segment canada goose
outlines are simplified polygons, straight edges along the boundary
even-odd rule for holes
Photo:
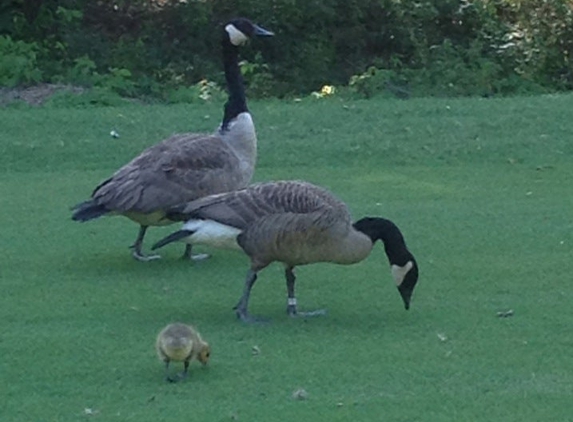
[[[288,297],[287,313],[292,316],[297,315],[297,305],[294,290],[295,281],[294,266],[319,262],[330,262],[340,264],[353,264],[363,260],[368,256],[377,240],[382,240],[391,268],[391,272],[403,300],[405,308],[409,309],[411,296],[418,279],[418,267],[414,257],[407,248],[401,232],[395,224],[384,218],[366,217],[353,224],[347,206],[325,189],[303,181],[282,181],[257,184],[242,190],[205,197],[195,201],[175,207],[168,212],[169,218],[186,222],[181,229],[156,243],[153,250],[180,239],[191,244],[199,243],[242,250],[250,257],[251,265],[246,277],[243,295],[235,308],[238,318],[246,322],[253,320],[247,311],[250,292],[257,278],[258,272],[274,261],[284,263]]]
[[[223,60],[229,100],[225,104],[222,124],[215,134],[176,134],[156,145],[150,147],[121,168],[112,176],[98,185],[93,192],[90,199],[73,207],[73,220],[83,222],[105,215],[123,215],[140,224],[139,233],[133,246],[133,257],[141,261],[146,261],[159,258],[159,256],[144,256],[141,251],[144,236],[148,227],[172,224],[163,211],[172,206],[211,194],[229,191],[246,187],[253,176],[257,150],[257,140],[253,122],[247,107],[243,83],[238,63],[238,47],[244,44],[250,36],[265,37],[275,35],[243,18],[238,18],[227,23],[224,28],[222,42]],[[188,244],[184,257],[191,257],[191,250]]]
[[[174,382],[177,380],[169,375],[169,365],[171,361],[178,361],[184,363],[184,370],[180,377],[183,378],[187,376],[189,364],[192,359],[196,359],[204,365],[208,363],[210,356],[210,345],[202,339],[199,333],[194,327],[180,323],[173,323],[165,327],[159,334],[156,341],[156,351],[158,356],[165,364],[165,377],[167,381]]]

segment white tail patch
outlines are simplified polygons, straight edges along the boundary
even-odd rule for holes
[[[407,273],[413,268],[413,264],[412,261],[408,261],[404,266],[392,265],[391,268],[392,275],[397,286],[401,285]]]
[[[230,40],[233,45],[238,46],[245,44],[248,39],[248,38],[243,32],[238,29],[232,24],[228,24],[225,28],[225,29],[229,35]]]
[[[185,239],[185,243],[210,245],[216,248],[235,249],[241,250],[241,249],[237,242],[237,236],[241,233],[240,229],[222,224],[212,220],[189,220],[183,225],[182,229],[195,232],[192,235]]]

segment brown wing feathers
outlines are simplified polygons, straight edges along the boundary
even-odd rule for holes
[[[92,197],[95,202],[112,211],[149,213],[159,209],[163,209],[213,193],[225,191],[233,188],[234,180],[233,170],[239,168],[239,161],[219,138],[211,136],[190,135],[176,135],[163,142],[150,148],[120,169],[110,178],[95,189]]]
[[[292,224],[296,224],[301,215],[308,215],[304,220],[319,222],[326,219],[327,215],[350,222],[350,216],[345,204],[340,201],[323,189],[305,182],[289,181],[287,182],[273,182],[256,184],[242,190],[202,198],[184,205],[174,207],[168,213],[168,217],[181,221],[193,218],[214,220],[224,224],[243,229],[267,216],[283,215],[293,219]]]

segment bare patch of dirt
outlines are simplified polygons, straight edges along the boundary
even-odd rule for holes
[[[55,93],[63,91],[78,94],[85,92],[85,88],[75,86],[59,84],[42,84],[24,88],[23,87],[11,88],[0,88],[0,106],[5,106],[15,101],[19,100],[33,106],[40,106]]]

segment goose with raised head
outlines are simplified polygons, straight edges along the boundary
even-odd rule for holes
[[[84,222],[105,215],[123,215],[141,225],[135,243],[131,246],[134,258],[143,261],[158,259],[159,255],[145,256],[142,252],[143,240],[148,226],[159,226],[173,223],[164,213],[170,207],[212,194],[230,191],[246,187],[253,176],[257,153],[257,141],[254,124],[248,109],[238,61],[238,48],[252,36],[267,37],[274,34],[242,17],[227,23],[224,27],[222,43],[223,62],[229,100],[225,103],[222,123],[214,134],[176,134],[158,144],[148,148],[96,187],[90,199],[74,206],[72,220]],[[191,246],[187,245],[184,257],[191,257]]]
[[[295,292],[295,266],[321,262],[328,262],[346,265],[362,261],[369,255],[376,241],[382,240],[391,269],[391,273],[404,303],[405,309],[409,309],[411,296],[418,279],[418,268],[416,260],[407,247],[400,229],[388,219],[376,217],[367,217],[353,223],[347,206],[329,191],[321,187],[302,181],[281,181],[256,184],[242,190],[205,197],[195,201],[175,207],[168,211],[168,218],[185,222],[182,228],[156,243],[153,250],[175,241],[183,241],[189,244],[206,244],[216,247],[242,250],[250,259],[250,266],[245,281],[243,294],[235,308],[237,317],[246,322],[254,320],[248,313],[249,296],[259,271],[276,261],[284,264],[287,289],[287,314],[294,316],[298,314]]]

